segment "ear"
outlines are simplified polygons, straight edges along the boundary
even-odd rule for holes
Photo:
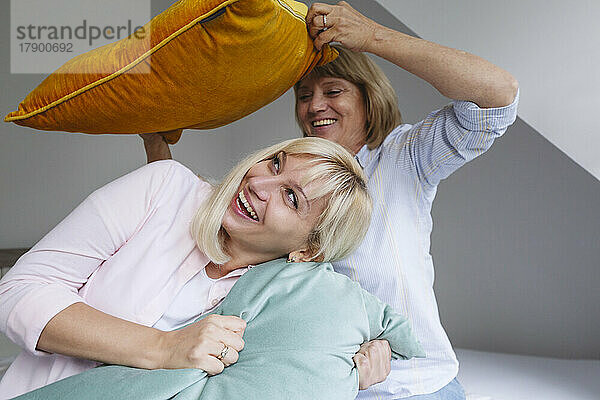
[[[292,262],[323,262],[323,255],[321,254],[317,256],[313,255],[318,251],[312,251],[308,249],[303,249],[290,252],[288,258]]]

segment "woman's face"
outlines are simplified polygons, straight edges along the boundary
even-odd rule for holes
[[[345,79],[329,77],[313,77],[309,76],[301,81],[297,93],[297,114],[300,120],[302,129],[309,136],[318,136],[335,142],[345,147],[355,155],[366,142],[366,114],[364,98],[359,87]]]
[[[306,249],[308,236],[325,207],[326,198],[307,200],[318,182],[313,182],[301,187],[301,181],[308,169],[308,158],[280,153],[273,158],[259,162],[247,172],[238,189],[238,193],[232,200],[224,216],[222,225],[227,234],[226,245],[229,253],[233,256],[254,260],[255,264],[288,255],[290,252]]]

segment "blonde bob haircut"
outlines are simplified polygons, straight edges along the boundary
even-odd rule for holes
[[[251,167],[260,162],[274,157],[281,152],[305,158],[308,165],[307,171],[300,183],[303,186],[318,179],[323,184],[315,185],[309,200],[329,196],[325,209],[307,238],[307,247],[313,260],[332,261],[347,257],[360,243],[364,237],[369,226],[372,208],[372,201],[366,186],[366,179],[361,167],[351,154],[340,145],[324,139],[311,137],[288,140],[259,151],[251,155],[234,167],[198,210],[191,224],[191,233],[200,249],[215,263],[223,264],[230,260],[230,256],[226,253],[226,234],[222,226],[222,220],[233,198],[238,195],[238,190],[243,178]]]
[[[333,61],[327,64],[315,67],[310,74],[294,85],[294,90],[296,97],[296,119],[299,125],[303,127],[298,114],[298,91],[303,79],[328,77],[341,78],[354,84],[360,88],[365,102],[366,114],[366,143],[369,149],[373,149],[379,146],[393,129],[402,123],[401,115],[396,94],[389,80],[383,72],[369,57],[362,53],[352,51],[337,45],[332,47],[338,50],[339,56]],[[308,132],[303,132],[304,136],[308,136]]]

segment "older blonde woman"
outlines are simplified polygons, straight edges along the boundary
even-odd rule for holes
[[[371,204],[361,169],[343,147],[322,139],[307,138],[287,141],[258,152],[239,164],[215,190],[176,161],[163,161],[150,164],[118,179],[93,193],[64,220],[21,258],[0,283],[0,329],[24,349],[6,373],[0,385],[0,398],[9,398],[94,367],[100,362],[150,369],[199,368],[210,374],[220,373],[224,367],[236,362],[243,347],[244,321],[239,317],[217,315],[183,327],[217,306],[240,276],[251,266],[281,257],[288,257],[290,261],[331,260],[343,258],[352,252],[368,228]]]
[[[325,138],[342,145],[354,154],[367,175],[368,187],[376,205],[368,234],[362,244],[350,258],[333,263],[336,270],[360,282],[361,286],[400,312],[408,315],[427,354],[427,358],[408,361],[394,360],[391,365],[385,342],[366,343],[357,361],[366,365],[362,388],[385,379],[383,383],[360,393],[359,399],[465,399],[465,394],[457,380],[458,362],[440,320],[433,288],[434,268],[430,254],[431,210],[438,184],[461,166],[486,151],[516,119],[518,98],[518,83],[510,73],[477,56],[394,31],[367,18],[342,1],[336,5],[314,3],[306,17],[316,48],[333,41],[341,43],[341,56],[330,64],[316,68],[295,86],[297,119],[305,135]],[[453,102],[428,114],[425,119],[413,125],[402,123],[396,95],[388,79],[363,52],[372,53],[423,79]],[[401,96],[410,99],[411,93],[402,92]]]

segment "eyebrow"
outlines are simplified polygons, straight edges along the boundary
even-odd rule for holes
[[[344,82],[344,80],[340,78],[330,77],[330,78],[323,80],[322,84],[340,84]]]
[[[343,84],[345,80],[341,78],[331,77],[327,77],[325,80],[324,78],[321,84],[323,85],[334,84]],[[307,87],[306,85],[302,84],[298,87],[299,91],[301,89],[306,89]]]

